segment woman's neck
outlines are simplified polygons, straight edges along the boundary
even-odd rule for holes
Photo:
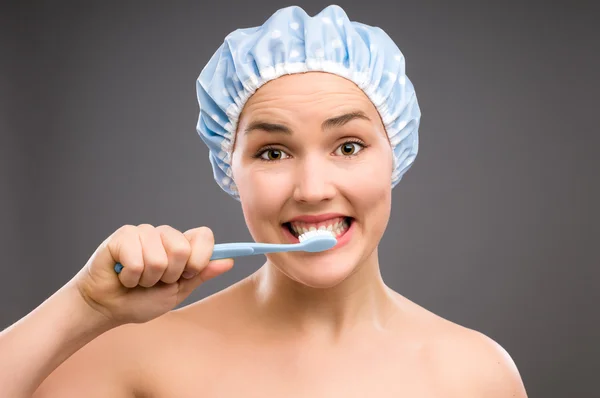
[[[320,335],[324,337],[337,339],[347,331],[359,328],[382,329],[397,310],[397,303],[394,292],[386,286],[382,279],[379,267],[377,250],[375,250],[367,260],[357,267],[356,271],[334,287],[326,288],[311,288],[291,279],[274,266],[268,262],[252,276],[251,280],[256,299],[256,304],[261,317],[270,325],[279,328],[285,328],[300,334]]]

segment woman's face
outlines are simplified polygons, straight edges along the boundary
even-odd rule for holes
[[[392,151],[378,112],[365,94],[352,82],[332,74],[313,72],[280,77],[262,86],[247,102],[239,120],[232,162],[233,177],[238,189],[245,219],[252,237],[258,242],[277,243],[296,243],[298,234],[311,228],[325,227],[337,235],[338,243],[334,249],[318,253],[292,252],[267,255],[270,263],[293,280],[311,287],[332,287],[344,280],[371,256],[386,228],[390,213],[391,193]]]

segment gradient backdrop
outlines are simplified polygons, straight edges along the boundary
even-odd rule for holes
[[[395,290],[445,318],[487,334],[507,349],[519,368],[530,397],[596,397],[600,357],[600,271],[600,176],[598,120],[599,58],[598,9],[585,2],[377,1],[338,1],[352,19],[384,28],[406,55],[408,75],[415,84],[422,111],[420,155],[394,193],[392,219],[380,247],[383,278]],[[206,149],[195,131],[198,107],[195,96],[195,79],[227,33],[237,28],[260,25],[278,8],[297,3],[313,16],[329,3],[316,1],[295,3],[261,0],[257,1],[98,2],[22,1],[0,5],[0,329],[20,319],[70,279],[84,264],[104,238],[123,224],[169,224],[181,230],[203,225],[211,226],[218,242],[250,239],[239,204],[221,191],[213,181]],[[263,257],[238,260],[235,270],[200,287],[185,304],[202,298],[250,274],[262,264]]]

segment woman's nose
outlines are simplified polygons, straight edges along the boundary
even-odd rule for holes
[[[329,170],[326,160],[315,159],[314,157],[299,164],[294,177],[294,190],[293,197],[297,202],[316,203],[323,201],[332,199],[335,195],[336,191],[333,181],[333,170]]]

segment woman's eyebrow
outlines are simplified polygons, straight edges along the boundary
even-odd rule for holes
[[[260,130],[271,133],[277,133],[292,134],[291,129],[284,125],[280,124],[266,122],[260,121],[256,121],[249,124],[247,128],[245,129],[244,133],[247,134],[255,130]]]
[[[322,124],[322,129],[324,130],[337,127],[340,127],[348,123],[353,120],[357,119],[361,119],[369,121],[372,120],[363,112],[358,110],[356,111],[349,112],[342,115],[327,119]]]

